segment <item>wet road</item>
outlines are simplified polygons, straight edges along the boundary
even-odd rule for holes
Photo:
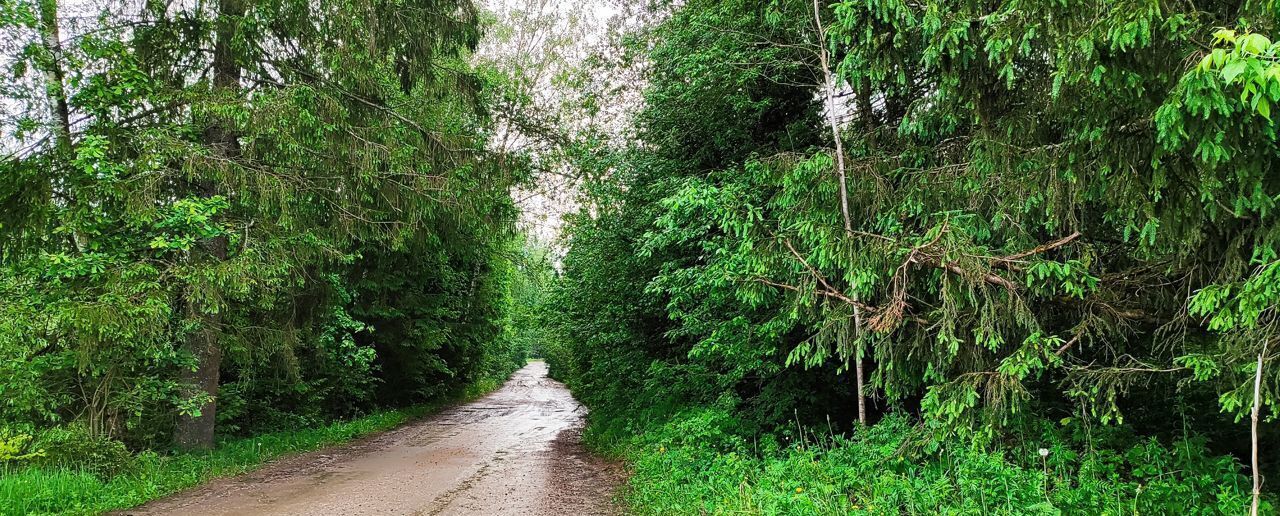
[[[500,389],[483,398],[365,440],[277,461],[253,473],[222,480],[123,513],[130,514],[236,515],[315,514],[337,515],[378,514],[456,515],[593,515],[618,513],[610,501],[619,479],[615,468],[583,450],[579,438],[585,412],[563,385],[546,377],[546,364],[536,361],[521,369]]]

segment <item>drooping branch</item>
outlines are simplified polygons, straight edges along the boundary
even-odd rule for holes
[[[852,305],[859,306],[863,309],[869,311],[875,311],[874,307],[856,301],[839,291],[829,290],[825,288],[818,288],[813,291],[819,295],[835,299]],[[763,284],[788,290],[805,294],[806,290],[798,286],[778,282],[762,277],[755,277],[754,280]]]
[[[851,305],[856,309],[875,311],[872,307],[861,302],[852,297],[845,294],[830,284],[825,277],[800,254],[792,244],[789,239],[783,239],[783,242],[790,252],[822,286],[825,291],[831,293],[830,297],[839,299]]]
[[[990,263],[992,267],[999,267],[1016,272],[1020,270],[1015,264],[1019,261],[1033,255],[1039,254],[1065,246],[1077,240],[1081,235],[1080,231],[1075,231],[1067,236],[1035,247],[1031,249],[1005,256],[991,259]],[[909,256],[907,261],[931,267],[944,269],[954,274],[964,276],[967,272],[954,261],[944,261],[936,257],[917,252],[927,246],[915,248]],[[1020,290],[1020,285],[1008,279],[990,272],[986,272],[978,276],[983,282],[1012,291]]]
[[[1011,269],[1014,268],[1013,263],[1027,257],[1038,254],[1062,247],[1071,243],[1082,235],[1078,230],[1069,235],[1060,239],[1035,247],[1029,250],[999,258],[993,260],[992,265]]]
[[[1080,340],[1081,336],[1080,334],[1075,334],[1071,339],[1067,341],[1055,351],[1055,356],[1062,356],[1073,346]]]
[[[956,263],[951,261],[945,262],[935,257],[919,255],[918,253],[907,260],[911,263],[915,263],[935,268],[940,268],[960,276],[965,276],[969,273]],[[1021,287],[1012,281],[993,273],[987,272],[978,276],[983,282],[996,286],[1002,287],[1011,291],[1017,291]]]

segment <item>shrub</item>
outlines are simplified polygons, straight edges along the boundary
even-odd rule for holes
[[[33,438],[30,434],[18,432],[7,428],[0,428],[0,466],[9,466],[26,462],[44,455],[39,451],[31,446]]]
[[[46,469],[62,469],[87,472],[103,478],[109,478],[132,469],[134,465],[134,457],[123,443],[105,436],[94,436],[80,426],[66,426],[48,429],[41,432],[33,447],[43,455],[31,461],[33,465]]]
[[[1046,443],[1047,457],[1036,448],[983,446],[959,439],[924,447],[906,417],[892,416],[851,436],[812,436],[782,448],[769,444],[776,441],[768,436],[727,446],[732,440],[713,429],[724,415],[715,410],[690,412],[634,440],[625,452],[634,469],[627,497],[632,510],[640,514],[1177,514],[1200,515],[1238,513],[1248,505],[1250,485],[1234,458],[1213,455],[1198,439],[1181,440],[1167,447],[1152,439],[1132,439],[1126,448],[1117,441],[1093,449],[1084,441],[1060,440],[1070,429],[1048,431],[1038,439]],[[1262,509],[1272,511],[1270,501]]]

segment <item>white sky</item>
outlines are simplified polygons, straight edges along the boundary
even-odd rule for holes
[[[559,126],[575,131],[599,125],[599,120],[590,119],[580,110],[579,100],[589,86],[572,73],[579,71],[584,60],[608,42],[609,26],[624,13],[617,0],[484,0],[483,5],[498,21],[490,30],[477,52],[477,60],[491,62],[515,77],[524,79],[535,111],[557,117]],[[505,127],[499,126],[496,145],[501,150],[525,150],[552,172],[539,174],[533,188],[516,190],[512,194],[522,212],[520,224],[533,238],[556,249],[564,216],[578,209],[575,175],[562,160],[556,160],[555,149],[546,148]]]

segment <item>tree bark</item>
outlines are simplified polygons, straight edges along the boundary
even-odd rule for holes
[[[52,107],[52,113],[58,125],[54,130],[58,153],[69,154],[72,149],[70,114],[69,106],[65,89],[64,56],[61,44],[57,0],[41,0],[39,5],[42,43],[50,55],[51,61],[45,71],[46,92]]]
[[[1260,394],[1265,346],[1264,351],[1258,355],[1254,386],[1254,399],[1251,416],[1251,462],[1253,486],[1252,493],[1252,502],[1250,512],[1250,516],[1257,516],[1259,512],[1259,507],[1261,492],[1261,477],[1259,469],[1258,450],[1258,425],[1260,412],[1261,398]]]
[[[199,322],[199,328],[189,335],[183,345],[183,351],[192,354],[196,359],[196,369],[183,369],[179,380],[189,388],[188,395],[207,394],[211,400],[199,409],[199,415],[180,414],[174,437],[175,445],[180,449],[188,450],[197,449],[211,449],[214,445],[216,413],[222,350],[219,342],[217,325],[220,321],[216,314],[208,314],[189,297],[185,301],[187,316]]]
[[[845,160],[842,140],[839,133],[836,109],[834,78],[831,72],[827,47],[827,40],[820,13],[820,0],[814,0],[813,4],[819,49],[819,56],[823,74],[823,84],[828,112],[827,118],[834,141],[838,176],[841,210],[846,237],[851,241],[853,237],[852,223],[849,208]],[[861,425],[866,425],[866,414],[862,357],[861,349],[862,319],[858,304],[852,305],[855,322],[855,375],[858,403],[858,418]],[[852,298],[857,301],[856,291]]]
[[[209,399],[196,416],[180,414],[175,431],[175,445],[181,449],[211,449],[214,443],[217,402],[222,352],[219,337],[220,315],[216,309],[200,305],[195,296],[185,296],[184,301],[186,314],[189,319],[197,321],[197,327],[183,343],[183,350],[196,358],[195,370],[183,370],[180,380],[191,389],[190,395],[207,394]],[[212,69],[214,90],[236,90],[240,87],[241,71],[231,46],[239,20],[244,14],[243,0],[219,0]],[[238,140],[233,130],[216,121],[204,131],[204,140],[214,154],[230,159],[236,158],[240,151]],[[198,266],[214,266],[226,260],[228,255],[228,241],[223,235],[201,243],[193,249],[192,263]],[[197,194],[207,197],[220,194],[218,184],[207,178],[196,185]]]
[[[49,55],[50,60],[44,68],[45,91],[54,121],[51,131],[55,145],[53,154],[58,160],[46,185],[50,196],[69,196],[70,192],[58,190],[65,184],[56,178],[57,168],[70,162],[74,156],[74,148],[71,134],[70,111],[65,85],[64,54],[61,43],[59,20],[59,12],[57,0],[40,0],[39,7],[41,43]],[[73,231],[66,235],[70,248],[81,253],[86,242],[80,231]]]
[[[859,423],[864,426],[867,424],[866,417],[866,399],[864,391],[865,382],[864,378],[863,357],[864,351],[862,343],[862,333],[863,323],[860,309],[855,305],[853,309],[855,324],[855,364],[856,392],[858,407],[858,413]]]

